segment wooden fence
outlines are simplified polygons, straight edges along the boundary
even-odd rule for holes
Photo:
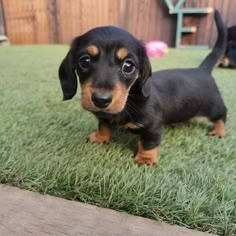
[[[11,44],[36,44],[59,43],[69,43],[73,37],[79,35],[96,26],[109,25],[115,25],[126,29],[132,33],[137,37],[145,41],[158,39],[167,42],[170,46],[174,45],[176,26],[176,15],[170,15],[164,0],[1,0],[3,8],[7,35],[10,40]],[[190,7],[211,7],[219,9],[228,25],[236,24],[235,13],[236,5],[236,1],[228,0],[186,0],[185,6]],[[195,19],[194,24],[197,25],[197,32],[191,40],[185,39],[187,44],[193,44],[191,43],[213,45],[215,38],[215,29],[212,14]]]

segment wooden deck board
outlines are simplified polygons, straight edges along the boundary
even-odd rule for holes
[[[169,225],[156,222],[156,221],[134,216],[112,210],[100,208],[95,206],[67,200],[51,196],[39,194],[9,186],[0,185],[0,235],[7,236],[48,236],[52,235],[59,236],[66,236],[70,235],[83,236],[135,236],[198,236],[211,235],[175,226],[169,226]]]

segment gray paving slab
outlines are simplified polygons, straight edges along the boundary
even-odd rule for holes
[[[8,186],[0,185],[0,236],[69,236],[73,235],[78,236],[208,236],[213,235],[187,229],[182,227],[169,225],[152,220],[127,214],[82,203],[63,199],[47,195],[40,195],[40,194]]]

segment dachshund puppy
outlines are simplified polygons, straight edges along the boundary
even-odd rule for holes
[[[59,76],[64,97],[64,101],[70,99],[76,94],[77,86],[77,74],[81,87],[81,102],[83,107],[94,114],[98,120],[98,131],[91,134],[88,138],[91,143],[108,143],[111,138],[113,127],[120,127],[134,132],[140,135],[140,140],[138,144],[138,151],[134,159],[137,164],[144,164],[153,165],[157,164],[157,157],[162,136],[163,124],[186,121],[192,118],[202,116],[213,122],[213,129],[209,134],[220,137],[224,136],[224,124],[226,120],[226,109],[218,89],[211,75],[211,71],[224,52],[226,33],[220,16],[217,11],[215,15],[218,31],[218,40],[213,50],[202,63],[198,68],[168,70],[156,72],[152,76],[151,66],[142,43],[125,30],[111,26],[92,29],[83,35],[75,38],[68,53],[62,62],[59,69]]]
[[[227,68],[236,68],[236,24],[235,26],[229,27],[228,30],[227,46],[225,52],[224,56],[221,61],[219,65],[220,67]]]

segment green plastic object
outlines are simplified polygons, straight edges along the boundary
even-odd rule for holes
[[[181,45],[181,41],[183,33],[194,33],[198,30],[197,29],[195,26],[191,27],[185,27],[183,26],[183,22],[184,14],[189,14],[187,15],[196,14],[206,14],[214,12],[212,8],[181,8],[185,2],[187,0],[179,0],[174,6],[171,0],[165,0],[165,2],[169,9],[169,13],[172,14],[177,14],[177,20],[176,39],[175,44],[176,48],[185,48],[189,47],[193,48],[194,47],[199,48],[199,47],[203,48],[203,47],[207,48],[207,46],[201,45],[190,45],[192,46]]]

